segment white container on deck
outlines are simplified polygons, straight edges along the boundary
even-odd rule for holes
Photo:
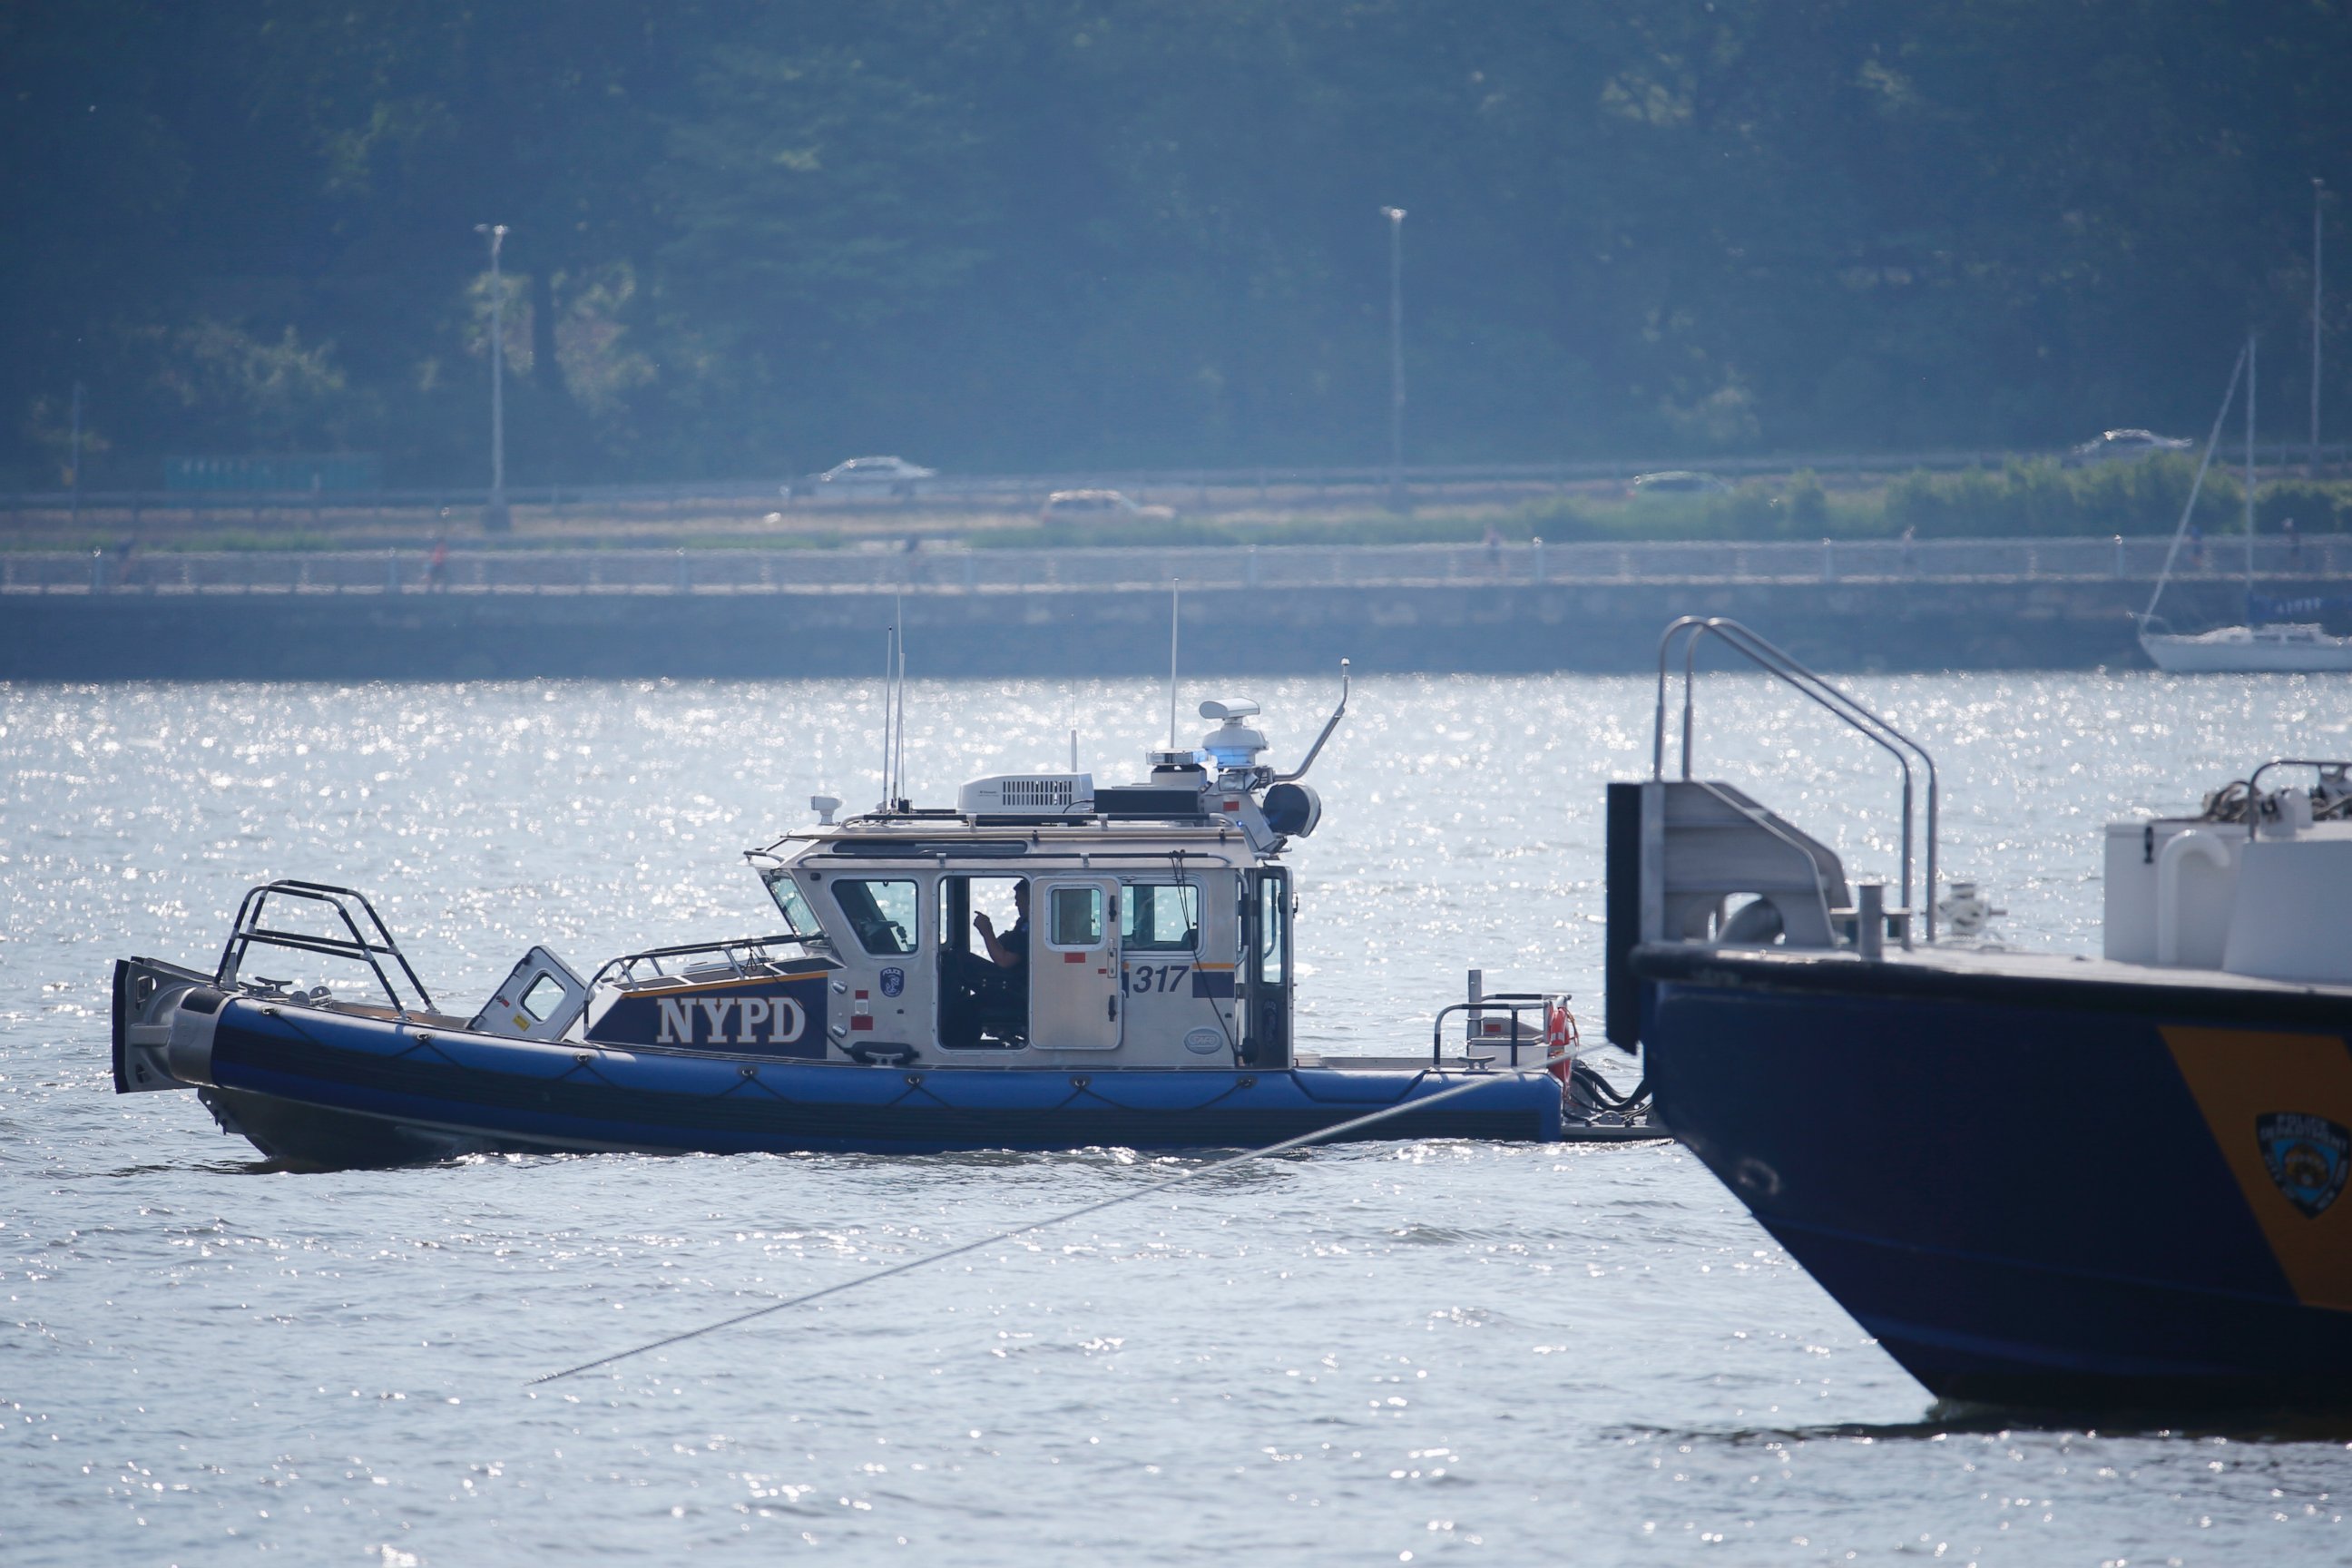
[[[2221,969],[2237,902],[2238,866],[2246,847],[2243,826],[2179,820],[2108,824],[2105,833],[2104,894],[2104,956],[2121,963]]]
[[[2352,825],[2323,824],[2287,835],[2266,837],[2244,847],[2235,911],[2221,967],[2231,973],[2272,979],[2352,984]]]

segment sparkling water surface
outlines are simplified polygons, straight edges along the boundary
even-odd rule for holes
[[[268,1171],[186,1094],[113,1095],[107,1056],[110,962],[137,952],[209,967],[242,889],[273,875],[348,882],[373,892],[436,994],[469,1010],[533,940],[585,966],[627,948],[767,931],[774,918],[738,851],[809,819],[807,796],[877,797],[879,700],[871,683],[0,686],[0,1562],[425,1563],[817,1558],[971,1563],[1265,1562],[2221,1563],[2346,1562],[2347,1436],[2117,1433],[1952,1425],[1692,1159],[1667,1144],[1594,1150],[1424,1142],[1330,1148],[1229,1173],[568,1381],[526,1389],[537,1374],[1145,1184],[1186,1165],[1107,1149],[1044,1156],[482,1159],[425,1169],[319,1174]],[[1639,679],[1367,679],[1317,772],[1324,824],[1297,851],[1302,1042],[1339,1051],[1414,1049],[1474,965],[1495,989],[1567,985],[1599,1028],[1602,782],[1648,771],[1652,689]],[[2345,755],[2352,690],[2323,680],[2090,674],[1879,678],[1854,686],[1935,748],[1944,769],[1944,874],[1986,882],[2015,944],[2095,948],[2101,822],[2182,807],[2269,755]],[[917,682],[907,725],[913,795],[940,803],[967,776],[1068,763],[1121,779],[1165,736],[1165,693],[1148,683]],[[1857,875],[1895,873],[1895,778],[1888,763],[1780,689],[1727,676],[1702,687],[1697,761],[1838,846]],[[1215,682],[1265,702],[1277,763],[1298,756],[1334,695],[1327,681]],[[2085,1180],[2128,1182],[2128,1152],[2086,1152]]]

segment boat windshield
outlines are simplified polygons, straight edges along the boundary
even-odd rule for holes
[[[791,933],[802,937],[822,936],[822,927],[789,871],[780,868],[763,872],[763,879]]]
[[[914,952],[919,930],[918,888],[914,879],[840,879],[833,882],[834,896],[865,950],[869,953],[891,955]]]
[[[1199,945],[1200,889],[1196,883],[1163,884],[1130,884],[1121,908],[1121,949],[1131,952],[1193,952]]]

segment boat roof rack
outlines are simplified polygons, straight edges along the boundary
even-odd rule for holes
[[[739,976],[780,962],[769,956],[771,948],[799,947],[805,956],[812,940],[790,932],[667,946],[637,951],[610,960],[598,970],[588,984],[591,991],[606,984],[625,988],[652,988],[658,985],[677,986],[688,978],[672,971],[667,962],[718,955],[709,966]],[[640,965],[650,969],[650,974],[638,974]]]
[[[278,879],[252,888],[245,894],[215,973],[215,984],[224,990],[239,987],[239,973],[249,951],[256,946],[306,952],[362,962],[372,971],[396,1014],[436,1010],[428,992],[369,900],[357,890],[341,886],[294,879]],[[299,900],[322,905],[331,910],[348,934],[345,938],[288,931],[262,924],[272,899]],[[415,1003],[407,1002],[381,961],[389,957],[415,992]]]

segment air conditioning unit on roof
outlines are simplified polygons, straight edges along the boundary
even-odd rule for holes
[[[958,810],[969,816],[1088,816],[1094,810],[1094,784],[1091,773],[1037,773],[992,776],[964,784],[959,795]]]

